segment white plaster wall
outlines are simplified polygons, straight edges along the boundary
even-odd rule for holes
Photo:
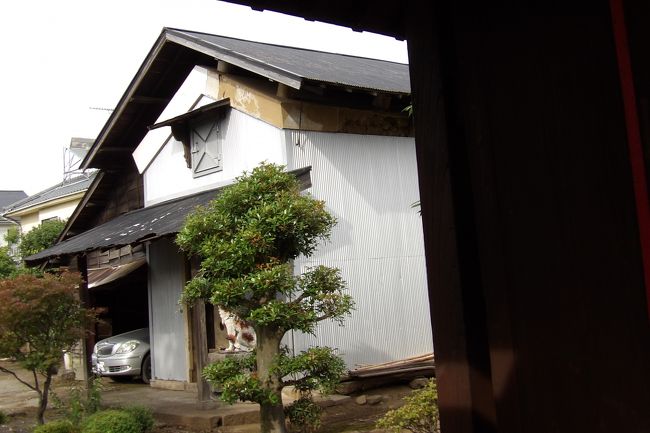
[[[36,211],[34,213],[23,215],[19,218],[21,225],[21,229],[22,233],[26,233],[40,224],[39,213],[40,212]]]
[[[80,200],[81,199],[76,199],[69,202],[59,204],[45,208],[41,209],[39,212],[39,222],[42,222],[44,220],[55,217],[64,220],[68,219],[72,214],[76,208]]]
[[[286,164],[286,153],[284,143],[284,131],[236,110],[231,109],[222,123],[223,143],[223,170],[218,172],[193,179],[191,170],[187,168],[183,155],[183,145],[171,137],[144,173],[145,206],[223,185],[229,183],[246,170],[250,170],[263,161]]]
[[[7,245],[7,241],[6,243],[5,237],[8,231],[14,225],[10,224],[0,224],[0,247],[8,246]]]

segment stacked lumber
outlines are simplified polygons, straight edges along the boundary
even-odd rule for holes
[[[361,366],[348,372],[348,378],[366,378],[391,375],[408,376],[416,374],[425,375],[434,375],[434,357],[433,353],[428,353],[395,361],[385,362],[385,363]]]

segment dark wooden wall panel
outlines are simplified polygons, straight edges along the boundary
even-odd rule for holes
[[[102,207],[96,218],[93,222],[92,226],[96,226],[111,220],[120,215],[144,206],[144,200],[143,179],[134,166],[132,169],[118,175],[110,173],[102,180],[102,192],[106,197],[102,203]]]
[[[480,272],[486,302],[492,377],[500,432],[649,431],[650,344],[635,210],[615,56],[606,1],[581,16],[456,16],[452,42],[456,49],[455,75],[452,81],[456,127],[463,129],[474,198],[475,215],[480,267],[471,271]]]

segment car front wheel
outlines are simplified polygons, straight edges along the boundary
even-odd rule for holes
[[[143,361],[141,371],[141,379],[143,383],[148,384],[150,383],[151,377],[151,363],[150,356],[151,355],[147,354]]]

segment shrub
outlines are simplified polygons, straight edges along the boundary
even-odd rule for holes
[[[96,413],[88,417],[82,424],[81,433],[141,433],[140,425],[132,414],[122,410],[105,410]]]
[[[65,221],[58,219],[51,220],[45,220],[38,226],[26,233],[22,235],[19,245],[20,256],[24,259],[24,258],[37,253],[52,246],[66,225]]]
[[[408,430],[414,433],[439,433],[439,415],[437,403],[438,398],[435,379],[430,379],[425,387],[414,391],[408,396],[404,398],[405,405],[397,409],[387,412],[377,423],[377,427],[382,428],[386,428],[392,432],[397,433],[404,429]]]
[[[308,433],[317,431],[321,424],[321,418],[322,408],[315,403],[311,398],[306,397],[302,397],[284,409],[290,421],[290,430]]]
[[[2,425],[6,423],[8,418],[6,414],[4,412],[0,411],[0,425]]]
[[[77,433],[78,431],[76,427],[68,420],[59,420],[57,421],[53,421],[39,426],[34,429],[32,433]]]
[[[148,432],[152,430],[154,425],[154,419],[150,409],[142,406],[133,406],[122,409],[128,413],[136,420],[140,427],[140,431],[144,433]]]
[[[72,385],[69,391],[67,404],[61,400],[58,395],[52,392],[52,398],[55,404],[59,409],[63,409],[65,418],[75,426],[79,426],[82,420],[100,409],[102,385],[101,378],[95,377],[88,382],[89,387],[87,390],[85,384],[80,382]]]

